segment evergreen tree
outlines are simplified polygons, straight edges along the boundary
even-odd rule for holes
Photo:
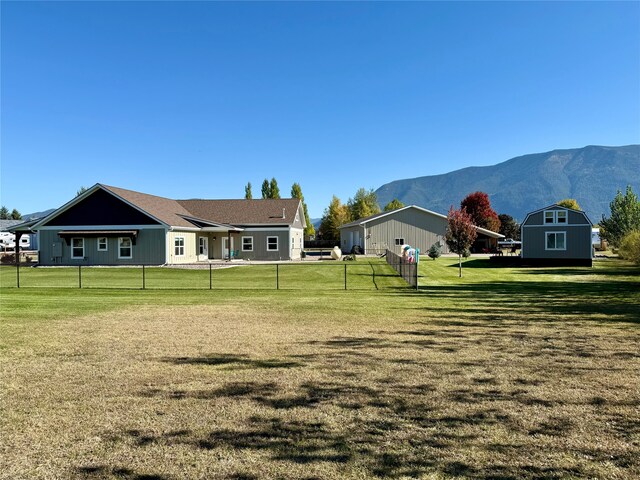
[[[515,240],[520,240],[520,226],[513,217],[507,214],[499,214],[498,218],[500,222],[500,227],[498,232],[506,237]]]
[[[461,259],[464,255],[466,259],[470,254],[470,248],[477,236],[477,231],[471,217],[464,208],[456,210],[451,207],[448,213],[447,221],[448,221],[445,240],[451,252],[459,254],[459,277],[462,277],[462,268]]]
[[[22,218],[22,216],[18,210],[14,208],[11,213],[10,218],[14,220],[21,220]]]
[[[373,215],[381,212],[380,208],[377,202],[377,197],[375,193],[372,189],[368,191],[363,188],[359,188],[354,197],[348,200],[347,205],[350,220],[353,221]]]
[[[83,186],[82,185],[78,191],[77,189],[76,196],[80,196],[81,195],[88,190],[87,189],[87,188]]]
[[[394,199],[388,203],[384,208],[384,211],[387,212],[402,208],[405,206],[402,202],[397,199]]]
[[[8,209],[4,206],[3,205],[0,209],[0,219],[5,220],[10,219],[10,215]]]
[[[297,182],[292,185],[291,192],[291,197],[300,199],[302,202],[305,219],[305,225],[304,235],[307,237],[315,235],[315,229],[309,218],[307,207],[306,203],[305,203],[300,184],[299,185]]]
[[[631,186],[628,185],[624,196],[619,189],[610,206],[611,215],[608,218],[603,216],[600,222],[600,236],[606,240],[614,247],[618,248],[624,236],[635,230],[640,230],[640,202],[637,195],[633,193]]]
[[[441,256],[441,246],[439,242],[437,242],[432,245],[428,251],[428,256],[434,260],[439,257]]]
[[[252,187],[251,182],[248,182],[246,186],[245,187],[245,199],[252,199]]]

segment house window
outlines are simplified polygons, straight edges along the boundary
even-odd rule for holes
[[[563,210],[549,210],[544,212],[544,224],[567,224],[567,211]]]
[[[98,237],[97,242],[97,250],[100,251],[108,251],[108,244],[107,237]]]
[[[396,238],[395,241],[395,245],[398,246],[406,244],[404,238]]]
[[[118,240],[119,251],[118,252],[118,258],[123,259],[128,259],[132,258],[132,242],[131,238],[127,237],[120,237]]]
[[[253,237],[249,236],[246,236],[242,237],[242,251],[253,251]]]
[[[71,242],[72,250],[71,254],[71,258],[76,259],[80,259],[84,258],[84,238],[72,238]]]
[[[185,252],[184,251],[184,237],[175,237],[174,240],[174,252],[175,256],[184,256]]]
[[[278,251],[278,237],[274,236],[269,236],[271,237],[267,237],[267,251]]]
[[[545,250],[566,250],[566,232],[546,232],[546,239]]]

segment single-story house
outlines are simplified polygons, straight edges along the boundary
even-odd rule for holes
[[[593,226],[585,212],[571,209],[555,204],[547,207],[528,213],[521,226],[521,233],[522,245],[521,256],[523,263],[535,265],[584,265],[591,266],[593,255],[592,230]]]
[[[299,199],[235,200],[175,200],[102,184],[97,184],[31,226],[39,235],[39,265],[152,265],[193,263],[212,259],[291,260],[301,258],[305,220],[302,203]]]
[[[366,253],[383,253],[387,249],[399,254],[401,245],[407,244],[419,248],[424,255],[432,245],[439,241],[443,253],[448,253],[445,237],[448,223],[447,216],[426,209],[415,205],[410,205],[395,210],[374,215],[345,224],[340,227],[340,245],[342,250],[348,252],[352,250],[354,246],[358,246]],[[501,234],[477,227],[478,236],[472,251],[480,252],[496,247],[498,239],[505,238]]]

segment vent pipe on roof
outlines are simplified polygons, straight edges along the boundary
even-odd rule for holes
[[[283,219],[287,218],[285,216],[285,209],[283,206],[282,213],[282,217]]]

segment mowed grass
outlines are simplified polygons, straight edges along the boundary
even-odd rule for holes
[[[613,478],[640,478],[640,269],[620,261],[598,261],[593,268],[531,269],[493,268],[487,259],[468,259],[461,280],[454,257],[422,262],[419,291],[405,287],[383,264],[377,264],[376,284],[365,269],[349,278],[355,289],[346,291],[329,275],[328,265],[291,265],[291,278],[278,290],[265,273],[264,287],[251,288],[247,285],[274,266],[255,266],[212,272],[228,280],[227,287],[208,291],[208,271],[202,272],[160,269],[182,287],[144,290],[128,284],[134,269],[104,269],[111,284],[120,277],[124,288],[73,288],[73,281],[62,284],[63,269],[32,269],[34,285],[16,290],[13,268],[0,268],[0,409],[0,478],[123,478],[128,479],[251,478]],[[48,282],[56,277],[61,282],[58,289]]]

